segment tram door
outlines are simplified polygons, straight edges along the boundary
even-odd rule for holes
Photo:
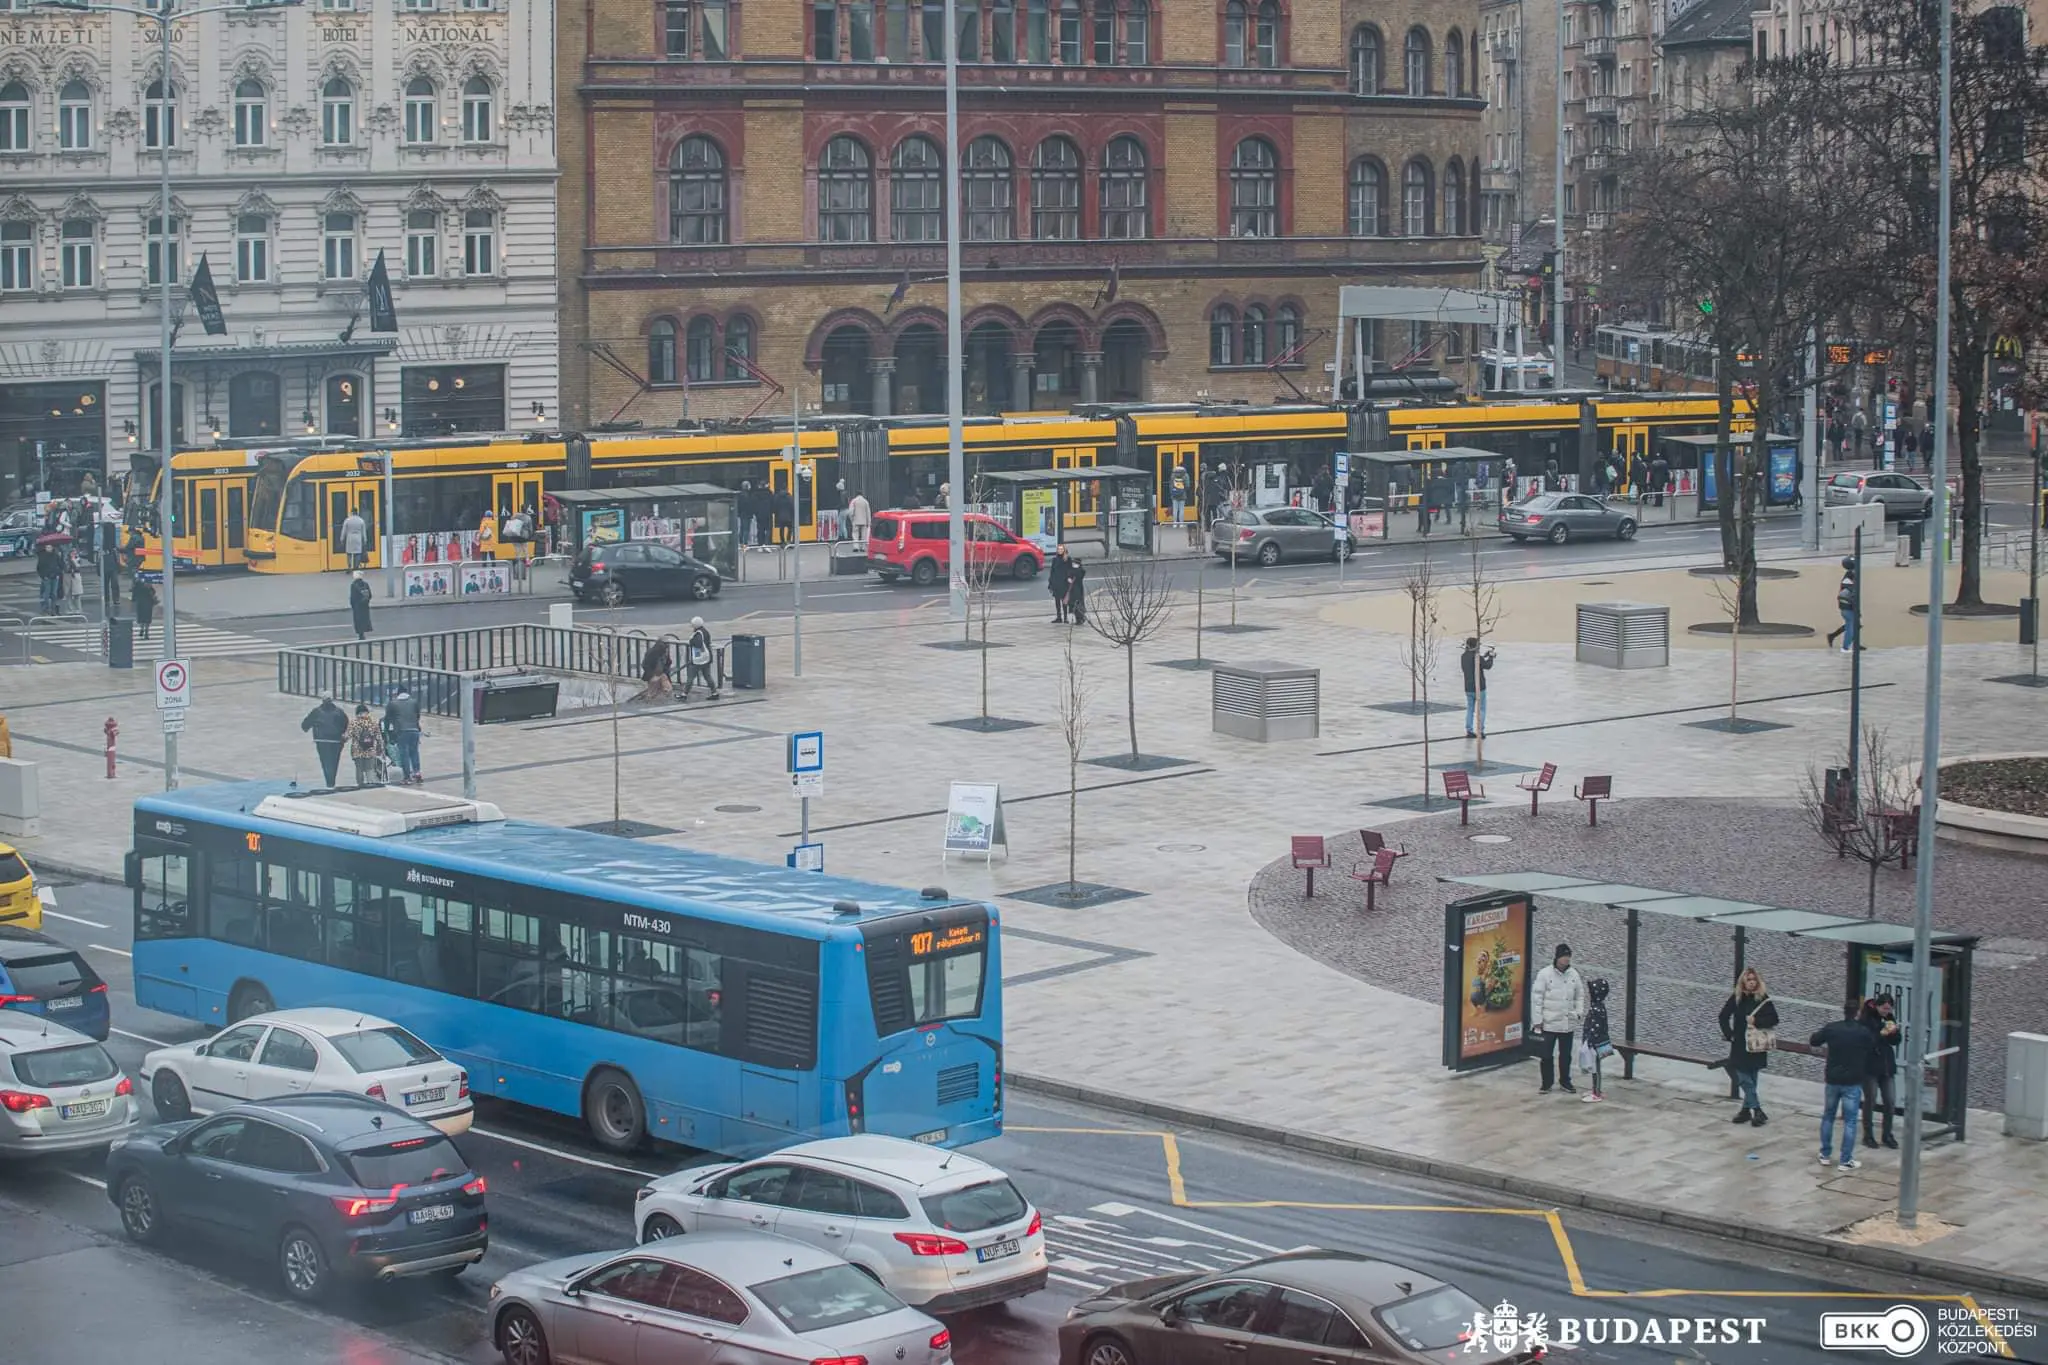
[[[538,517],[542,509],[542,473],[538,470],[515,470],[493,474],[492,509],[494,514],[523,511],[530,506]],[[490,557],[507,560],[517,557],[517,547],[503,539],[501,533]],[[502,516],[498,524],[502,532]]]
[[[351,510],[360,514],[365,524],[366,563],[371,566],[379,566],[379,550],[382,531],[381,502],[381,480],[373,478],[335,480],[325,484],[324,519],[322,530],[323,553],[318,561],[323,571],[343,570],[351,567],[343,541],[344,526]]]
[[[1094,528],[1100,524],[1099,482],[1077,482],[1070,486],[1066,522],[1068,527],[1073,529]],[[1053,449],[1053,468],[1058,469],[1072,469],[1094,467],[1098,462],[1098,450],[1093,447],[1063,447]]]
[[[1201,446],[1196,443],[1172,444],[1163,443],[1156,448],[1155,486],[1158,505],[1158,522],[1162,525],[1172,524],[1172,475],[1177,465],[1186,469],[1186,514],[1198,523],[1202,517]]]
[[[1412,450],[1421,450],[1442,449],[1446,447],[1447,433],[1440,431],[1411,432],[1408,436],[1408,448]]]
[[[1610,449],[1616,463],[1622,472],[1623,482],[1627,483],[1636,469],[1647,470],[1650,457],[1649,450],[1650,427],[1639,424],[1619,424],[1612,428]]]
[[[795,483],[795,463],[786,455],[769,461],[769,486],[775,498],[775,504],[770,513],[780,510],[782,495],[793,493],[793,500],[796,504],[796,514],[801,524],[805,518],[805,503],[808,490],[801,488],[792,489]]]
[[[243,551],[247,484],[245,480],[201,477],[182,480],[189,489],[194,514],[186,529],[191,542],[182,548],[202,566],[215,567],[244,563]]]

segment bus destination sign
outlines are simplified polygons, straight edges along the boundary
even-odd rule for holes
[[[916,931],[909,935],[912,957],[923,957],[956,950],[981,944],[985,939],[985,928],[974,924],[957,924],[938,931]]]

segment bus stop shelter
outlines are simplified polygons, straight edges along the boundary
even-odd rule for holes
[[[1477,447],[1443,447],[1389,451],[1353,452],[1350,457],[1354,467],[1362,472],[1362,494],[1369,508],[1379,499],[1389,513],[1416,508],[1430,479],[1448,476],[1456,486],[1469,487],[1473,507],[1496,507],[1510,457]]]
[[[1663,457],[1671,472],[1671,491],[1699,493],[1698,513],[1702,515],[1719,510],[1719,471],[1714,457],[1720,438],[1710,434],[1661,435],[1656,438],[1655,453]],[[1769,461],[1762,484],[1762,506],[1768,508],[1790,508],[1798,499],[1799,437],[1786,435],[1768,435]],[[1729,438],[1729,447],[1749,447],[1754,437],[1749,433],[1733,433]]]
[[[1913,930],[1908,926],[1670,890],[1642,887],[1562,874],[1536,871],[1438,878],[1442,882],[1526,902],[1531,921],[1537,916],[1537,896],[1621,912],[1626,920],[1626,968],[1622,1026],[1618,1036],[1624,1059],[1624,1077],[1632,1079],[1640,981],[1639,946],[1645,916],[1731,929],[1731,966],[1725,980],[1733,983],[1745,968],[1749,934],[1759,931],[1844,946],[1844,999],[1892,995],[1898,1017],[1908,1023],[1899,1047],[1902,1070],[1914,1047],[1910,1035]],[[1937,1126],[1928,1135],[1965,1138],[1971,985],[1976,936],[1937,931],[1931,938],[1936,1038],[1919,1049],[1927,1067],[1925,1094],[1931,1097],[1926,1119]],[[1780,1042],[1780,1050],[1798,1052],[1806,1049]]]
[[[1092,541],[1102,543],[1106,552],[1145,553],[1152,551],[1155,515],[1154,475],[1148,471],[1121,465],[1091,465],[1043,470],[986,472],[977,476],[993,515],[1049,556],[1061,545]]]
[[[738,578],[737,493],[710,484],[675,484],[616,488],[555,490],[549,494],[562,505],[570,556],[578,555],[586,546],[631,541],[659,542],[715,567],[727,581]]]

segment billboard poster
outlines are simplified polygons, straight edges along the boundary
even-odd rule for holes
[[[1052,554],[1061,542],[1058,509],[1058,491],[1056,487],[1026,487],[1020,491],[1020,519],[1019,534],[1039,548],[1046,555]]]
[[[1774,444],[1770,448],[1766,503],[1772,506],[1788,506],[1798,499],[1797,448],[1793,444]]]
[[[1446,951],[1444,1064],[1454,1071],[1506,1063],[1521,1058],[1526,1037],[1531,975],[1529,963],[1533,924],[1532,904],[1525,895],[1490,895],[1452,903],[1446,906]]]
[[[606,508],[584,509],[582,513],[582,544],[586,546],[615,543],[626,539],[625,515],[622,508]]]
[[[1919,1015],[1913,1004],[1913,964],[1911,950],[1865,950],[1859,962],[1861,1000],[1886,995],[1894,1000],[1894,1012],[1902,1027],[1897,1049],[1899,1093],[1902,1105],[1910,1056],[1935,1053],[1950,1045],[1954,990],[1951,975],[1959,966],[1959,956],[1936,949],[1932,962],[1931,991],[1935,1038],[1917,1046],[1912,1034]],[[1952,1083],[1960,1077],[1964,1055],[1958,1051],[1925,1066],[1925,1116],[1934,1121],[1951,1121]]]

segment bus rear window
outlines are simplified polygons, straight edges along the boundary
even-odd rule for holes
[[[879,1035],[886,1036],[919,1026],[980,1015],[987,971],[989,926],[985,917],[958,918],[956,913],[949,922],[932,922],[930,927],[869,936],[866,953],[871,1002]]]

